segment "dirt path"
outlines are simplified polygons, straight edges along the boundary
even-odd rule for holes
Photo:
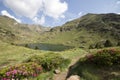
[[[86,55],[87,54],[83,54],[85,55],[79,56],[73,59],[70,65],[69,65],[67,69],[59,74],[54,74],[53,80],[65,80],[68,72],[69,67],[75,64],[78,60]]]

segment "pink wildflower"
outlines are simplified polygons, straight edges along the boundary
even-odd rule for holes
[[[8,72],[7,71],[6,76],[10,76],[10,72]]]
[[[34,73],[33,76],[34,77],[36,77],[38,75]]]
[[[87,59],[91,59],[95,56],[93,54],[90,54],[86,55]]]
[[[13,70],[13,73],[16,74],[17,74],[17,70]]]

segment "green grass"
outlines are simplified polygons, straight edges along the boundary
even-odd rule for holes
[[[54,75],[53,71],[48,72],[44,73],[43,73],[38,76],[39,77],[28,79],[31,80],[48,80],[46,79],[52,80],[53,75]]]
[[[4,42],[0,41],[0,65],[1,67],[6,66],[12,65],[20,63],[30,57],[37,54],[37,55],[41,55],[42,56],[47,53],[48,53],[48,54],[52,52],[53,51],[49,51],[35,50],[23,47],[11,45],[7,43],[2,43]],[[101,69],[95,67],[90,65],[84,65],[80,66],[82,65],[77,66],[79,64],[76,64],[75,70],[74,68],[73,73],[74,75],[74,71],[78,71],[80,73],[78,74],[82,76],[81,79],[84,80],[101,80],[101,76],[105,75],[105,74],[110,72],[110,69],[103,68]],[[77,48],[73,48],[75,49],[71,49],[63,51],[58,52],[57,50],[57,52],[53,52],[53,53],[57,53],[62,55],[64,58],[68,58],[72,60],[87,53],[88,50],[90,53],[94,53],[99,50],[101,49],[82,50],[84,49]],[[30,80],[45,80],[49,78],[51,78],[51,80],[52,80],[53,75],[53,71],[51,71],[49,72],[40,74],[39,76],[33,79],[33,78]],[[115,70],[116,66],[113,67],[113,68],[116,73],[118,73],[116,69]],[[120,47],[113,47],[119,50],[120,48]],[[117,79],[113,78],[112,80],[120,80],[116,78]],[[113,48],[112,46],[111,48]]]
[[[3,42],[20,43],[35,42],[37,41],[37,39],[40,35],[40,33],[46,31],[47,30],[46,26],[45,28],[41,26],[36,25],[22,24],[18,23],[13,19],[10,18],[6,16],[0,16],[0,40],[5,41]]]
[[[59,53],[63,56],[63,57],[73,59],[77,57],[81,56],[87,53],[85,50],[78,48],[73,48],[75,49],[66,50],[68,51],[58,52]]]
[[[110,66],[106,65],[108,66],[102,65],[97,65],[97,66],[92,64],[92,61],[91,63],[83,62],[86,60],[86,56],[85,58],[82,58],[72,66],[71,67],[70,69],[69,67],[68,77],[71,75],[79,75],[81,79],[82,80],[119,80],[120,78],[120,70],[119,72],[120,66],[119,68],[120,65],[118,64],[119,65],[115,64]],[[90,51],[92,52],[91,53],[95,54],[96,52],[102,50],[100,49],[94,49]],[[120,49],[120,47],[112,47],[110,48],[104,48],[107,49],[114,49],[119,51]],[[90,61],[89,59],[88,61]]]
[[[107,40],[107,39],[114,43],[115,46],[117,42],[119,37],[119,29],[118,29],[115,27],[120,25],[117,21],[118,20],[120,16],[111,14],[111,16],[109,15],[103,15],[89,14],[85,16],[79,19],[78,19],[68,22],[62,26],[61,27],[53,28],[53,31],[49,32],[46,32],[42,34],[37,33],[34,29],[35,28],[31,28],[31,30],[25,27],[27,25],[22,25],[18,24],[17,27],[14,25],[15,21],[6,17],[0,17],[0,39],[1,37],[0,46],[0,68],[11,65],[17,64],[22,62],[28,58],[34,55],[40,55],[42,56],[47,53],[52,53],[50,52],[61,54],[64,58],[68,58],[72,60],[87,53],[87,51],[91,53],[95,53],[98,49],[84,50],[79,48],[89,48],[89,45],[92,44],[96,44],[97,42]],[[81,77],[82,75],[81,79],[85,80],[100,80],[102,76],[111,71],[110,69],[104,69],[106,68],[99,69],[95,67],[88,64],[80,66],[82,65],[75,64],[76,68],[72,71],[80,71],[82,72],[78,72]],[[18,44],[25,44],[34,43],[38,45],[38,46],[39,48],[39,45],[41,50],[36,50],[19,46],[11,45],[5,42],[13,43]],[[47,77],[52,78],[53,74],[53,72],[48,72],[42,74],[36,78],[34,79],[37,80],[46,80]],[[116,66],[113,66],[114,71],[116,71],[117,73]],[[15,38],[12,38],[12,34],[16,35],[15,36]],[[107,32],[103,30],[105,30],[110,30]],[[117,79],[110,79],[113,80],[119,80]],[[118,46],[117,49],[120,49]],[[77,74],[75,73],[73,72],[73,74]],[[109,28],[112,27],[113,29]],[[115,21],[114,19],[115,16]],[[46,48],[47,46],[47,50]]]
[[[70,46],[79,47],[79,46],[83,46],[84,45],[80,42],[85,41],[87,41],[87,38],[83,40],[84,39],[79,39],[80,36],[82,36],[86,35],[88,33],[81,31],[83,32],[78,32],[75,30],[67,32],[62,32],[54,33],[54,31],[50,37],[47,36],[51,33],[48,33],[44,34],[44,37],[41,36],[40,39],[43,40],[45,40],[42,42],[52,44],[62,44]],[[83,34],[84,34],[85,35],[83,35]],[[42,39],[42,38],[43,38],[44,39]]]
[[[113,37],[108,36],[108,37],[100,35],[99,33],[95,33],[91,30],[87,31],[86,29],[81,29],[80,31],[76,30],[67,31],[63,32],[47,32],[44,34],[40,36],[40,39],[39,37],[37,43],[41,42],[40,43],[55,44],[62,44],[66,46],[78,47],[89,48],[89,47],[91,44],[95,44],[101,41],[104,41],[108,39],[109,40],[114,43],[115,41],[116,43],[115,39],[111,38]]]
[[[35,50],[27,48],[20,46],[16,46],[6,43],[5,43],[1,41],[0,42],[0,66],[1,68],[7,66],[13,65],[21,63],[25,60],[34,55],[39,55],[43,56],[44,54],[48,54],[52,52],[53,53],[57,54],[61,54],[62,56],[62,57],[71,59],[72,61],[72,59],[78,57],[76,56],[81,56],[85,53],[87,52],[83,50],[78,48],[74,49],[72,49],[64,51],[58,52],[59,51],[55,52],[49,51]],[[53,75],[53,71],[51,72],[52,71],[46,73],[42,73],[41,75],[34,79],[34,80],[38,79],[39,80],[46,80],[46,78],[50,77],[50,78],[54,76],[50,74],[52,73]]]
[[[61,26],[50,29],[52,30],[41,35],[40,36],[38,39],[38,43],[41,42],[51,44],[62,44],[70,46],[78,47],[89,48],[90,45],[95,44],[99,42],[106,41],[106,40],[110,40],[114,45],[115,47],[118,42],[120,38],[119,33],[119,27],[116,27],[120,25],[119,20],[120,16],[116,14],[88,14],[80,18],[76,19],[72,21],[70,21]]]
[[[47,51],[37,50],[26,48],[21,46],[17,46],[2,42],[1,40],[0,42],[0,54],[1,58],[5,59],[6,60],[10,58],[18,60],[22,60],[25,59],[21,56],[25,56],[23,57],[28,56],[28,57],[35,54],[41,54],[39,55],[50,52],[52,51]],[[65,57],[75,57],[77,55],[84,53],[85,51],[81,49],[77,48],[76,49],[72,49],[64,51],[58,52],[55,53],[60,53],[61,54]],[[21,59],[19,58],[22,57]]]
[[[65,51],[59,52],[54,52],[60,54],[65,58],[68,58],[72,60],[75,59],[77,58],[75,57],[79,57],[87,53],[86,51],[78,48],[74,49],[73,49]],[[43,73],[41,75],[34,79],[30,79],[33,80],[46,80],[48,79],[52,80],[53,76],[53,71],[49,71],[51,72]],[[66,67],[64,69],[64,66],[62,70],[64,71]]]
[[[50,51],[43,52],[45,51],[35,50],[23,47],[11,45],[7,43],[4,43],[0,41],[0,66],[6,66],[7,65],[19,63],[29,57],[36,54],[41,55],[45,53],[48,53]]]

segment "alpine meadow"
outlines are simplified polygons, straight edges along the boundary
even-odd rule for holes
[[[33,0],[6,0],[2,1],[2,0],[0,2],[0,61],[0,80],[120,80],[120,17],[119,10],[120,1],[116,0],[116,7],[112,8],[114,4],[112,3],[115,1],[103,0],[99,1],[91,0],[91,2],[88,0],[82,1],[83,0],[78,1],[64,0]],[[76,15],[74,14],[77,12],[81,10],[83,11]],[[90,3],[88,5],[87,1]],[[82,5],[86,3],[86,5]]]

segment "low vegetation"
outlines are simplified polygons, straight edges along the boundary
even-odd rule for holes
[[[102,67],[105,66],[111,66],[120,64],[120,50],[110,49],[106,49],[98,51],[96,54],[90,54],[86,56],[86,57],[85,63],[87,63],[95,65],[99,67],[102,66]],[[84,61],[83,60],[83,62],[84,62]]]
[[[119,24],[120,20],[120,15],[114,14],[115,13],[110,13],[108,14],[87,14],[83,16],[82,17],[68,22],[61,26],[53,28],[48,32],[45,33],[41,35],[38,42],[43,42],[53,44],[62,44],[75,47],[85,48],[89,48],[91,44],[92,45],[94,45],[97,47],[92,46],[95,48],[100,48],[109,47],[113,46],[111,47],[117,46],[118,43],[120,39],[120,38],[119,34],[120,35],[119,31],[120,33],[120,27],[119,29],[120,23]],[[102,44],[100,43],[104,41],[104,42],[106,43]]]
[[[67,67],[70,62],[70,60],[68,59],[63,58],[59,53],[47,53],[49,54],[45,54],[44,56],[35,55],[31,57],[24,61],[25,62],[33,62],[38,64],[42,66],[44,70],[45,71],[49,71],[60,68]]]
[[[33,77],[37,77],[42,71],[42,67],[39,65],[35,63],[21,63],[23,64],[18,64],[14,66],[6,67],[1,70],[0,71],[0,80],[13,80],[11,79],[20,80],[25,78],[29,79],[27,78]]]
[[[79,75],[81,79],[82,80],[120,80],[120,47],[119,49],[120,43],[120,26],[120,15],[119,15],[111,13],[109,14],[88,14],[80,18],[68,22],[61,26],[53,28],[49,30],[49,28],[43,28],[40,26],[32,25],[20,24],[9,18],[5,16],[0,16],[0,80],[13,80],[11,79],[20,80],[24,79],[33,80],[52,80],[53,75],[53,71],[57,70],[61,70],[61,71],[68,67],[69,64],[74,62],[76,58],[77,59],[78,59],[82,56],[86,55],[86,57],[80,59],[79,61],[69,68],[68,77],[72,75]],[[113,49],[108,48],[113,46]],[[114,47],[118,45],[118,48]],[[87,53],[88,55],[85,54]]]
[[[18,64],[17,64],[14,66],[6,67],[1,69],[0,72],[0,80],[6,80],[15,79],[19,79],[19,80],[27,78],[27,79],[30,78],[30,79],[38,76],[42,71],[45,72],[52,71],[56,69],[61,69],[67,67],[70,62],[70,60],[68,59],[64,59],[60,54],[54,53],[49,53],[42,56],[38,55],[35,55],[31,57],[24,61],[24,63]]]
[[[104,40],[106,41],[101,41],[90,45],[89,48],[89,49],[93,49],[98,48],[96,49],[109,47],[115,46],[119,46],[117,45],[113,45],[113,43],[109,40]]]
[[[93,54],[90,54],[86,55],[86,57],[80,59],[77,63],[70,67],[72,68],[69,69],[68,78],[70,75],[74,75],[76,74],[80,76],[82,78],[80,79],[87,80],[119,80],[120,78],[120,71],[119,73],[120,66],[119,68],[120,64],[120,50],[114,49],[102,49],[104,50],[100,50]]]

